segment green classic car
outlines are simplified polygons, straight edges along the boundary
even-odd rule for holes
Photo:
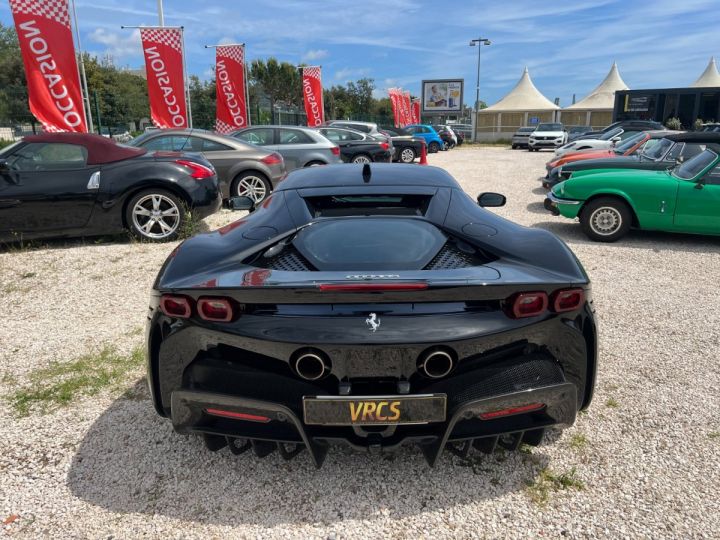
[[[613,242],[625,235],[632,227],[641,229],[700,234],[720,235],[720,145],[709,143],[702,152],[681,164],[663,171],[655,171],[631,169],[596,169],[575,172],[570,179],[556,185],[548,195],[543,206],[552,213],[573,219],[578,217],[584,233],[594,241]]]

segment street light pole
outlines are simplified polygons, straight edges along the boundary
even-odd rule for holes
[[[474,143],[477,138],[477,114],[479,110],[480,74],[481,52],[482,45],[490,45],[491,41],[486,38],[479,37],[478,39],[474,39],[470,41],[469,45],[478,47],[477,71],[476,92],[476,98],[473,110],[473,117],[472,121],[473,129],[473,135],[472,139]]]

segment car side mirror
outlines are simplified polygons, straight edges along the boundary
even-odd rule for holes
[[[3,159],[0,159],[0,174],[7,174],[10,170],[7,160]]]
[[[502,194],[491,192],[485,192],[478,195],[477,198],[478,205],[482,207],[503,207],[506,203],[506,197]]]
[[[676,164],[679,165],[683,163],[684,161],[684,156],[678,156],[676,159]]]
[[[616,136],[612,138],[611,137],[611,142],[616,143],[622,140],[620,136]]]
[[[251,212],[254,210],[255,206],[254,202],[251,198],[243,196],[238,196],[229,198],[228,205],[229,209],[235,211],[241,211],[243,210]]]

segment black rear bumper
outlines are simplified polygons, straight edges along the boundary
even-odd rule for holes
[[[172,420],[174,428],[181,433],[203,433],[210,449],[217,450],[229,444],[233,452],[237,453],[236,438],[249,440],[242,449],[253,449],[261,457],[278,448],[284,457],[293,457],[302,449],[307,449],[315,466],[321,467],[331,444],[346,444],[356,449],[374,452],[393,451],[405,445],[418,445],[431,467],[436,464],[442,451],[446,448],[459,455],[466,455],[472,447],[490,453],[498,443],[513,450],[522,443],[535,445],[539,443],[546,428],[552,426],[568,426],[574,423],[577,403],[576,388],[572,383],[560,383],[555,385],[468,401],[455,409],[445,422],[422,426],[387,426],[381,431],[367,431],[362,428],[319,428],[315,426],[306,426],[296,412],[282,404],[228,395],[188,390],[174,392],[172,396]],[[530,403],[543,403],[545,408],[534,412],[490,420],[480,420],[479,414],[525,405]],[[209,407],[271,418],[268,423],[260,423],[231,419],[218,419],[205,413]]]

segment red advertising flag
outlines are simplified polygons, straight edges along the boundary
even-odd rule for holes
[[[147,79],[151,116],[154,125],[160,128],[184,128],[188,126],[183,68],[182,37],[181,28],[141,28],[141,35],[142,45],[145,58]]]
[[[57,132],[87,132],[87,125],[83,104],[68,8],[68,0],[9,0],[15,24],[26,74],[30,111],[42,124],[46,131]]]
[[[400,114],[399,107],[397,90],[391,87],[388,91],[389,97],[390,97],[395,127],[400,127]]]
[[[324,115],[323,96],[321,78],[321,67],[303,67],[303,80],[302,82],[305,108],[307,119],[307,125],[310,127],[317,127],[323,124],[324,120]]]
[[[226,134],[241,128],[247,127],[248,123],[246,101],[245,84],[244,47],[240,45],[216,46],[216,132]]]
[[[420,101],[416,99],[417,100],[413,100],[412,105],[412,119],[413,123],[418,124],[420,123]]]
[[[406,125],[414,123],[412,116],[411,96],[409,92],[405,91],[403,95],[403,102],[405,111],[406,119]]]

